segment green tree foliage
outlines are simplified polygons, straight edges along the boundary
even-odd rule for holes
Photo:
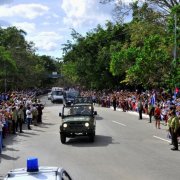
[[[136,82],[136,84],[141,85],[145,87],[149,87],[149,85],[153,87],[157,87],[160,85],[164,85],[165,80],[168,76],[171,69],[170,68],[171,58],[168,52],[168,47],[164,45],[164,43],[165,39],[158,35],[154,35],[149,37],[145,39],[144,45],[139,51],[137,54],[135,64],[130,67],[127,71],[127,73],[125,81],[130,83],[132,82]]]
[[[153,86],[157,86],[160,84],[164,84],[165,77],[167,78],[171,70],[170,66],[171,60],[169,51],[171,51],[170,46],[166,38],[168,35],[165,29],[164,20],[161,19],[161,14],[153,11],[152,9],[148,7],[147,2],[142,7],[138,7],[137,4],[134,7],[133,20],[128,26],[128,31],[130,34],[130,42],[128,46],[123,47],[117,52],[112,53],[111,68],[111,72],[115,75],[119,75],[119,73],[126,73],[125,78],[122,82],[126,82],[128,84],[136,84],[146,86],[150,85]]]
[[[118,16],[126,15],[128,13],[132,13],[132,21],[128,23],[123,23],[120,21],[115,23],[107,22],[104,27],[99,25],[84,36],[80,34],[73,29],[71,34],[73,39],[65,44],[63,50],[64,54],[63,59],[59,60],[48,56],[40,56],[36,55],[36,50],[33,42],[28,42],[25,40],[26,32],[19,30],[15,27],[10,27],[6,29],[0,28],[0,62],[3,66],[0,66],[0,87],[3,91],[6,79],[8,89],[19,89],[35,87],[45,87],[50,86],[54,83],[63,83],[63,85],[79,85],[87,88],[100,89],[114,88],[118,86],[140,86],[148,88],[163,86],[169,87],[180,86],[180,59],[179,52],[180,36],[179,32],[180,18],[180,6],[177,0],[164,0],[160,1],[154,0],[139,1],[129,4],[125,4],[120,0],[102,0],[102,3],[107,3],[112,1],[116,2],[116,14]],[[49,78],[53,71],[62,75],[62,82]]]
[[[75,83],[79,82],[82,85],[89,88],[95,88],[99,89],[106,88],[112,88],[121,85],[126,85],[147,87],[149,88],[162,86],[171,87],[172,85],[172,73],[176,72],[176,76],[173,76],[173,81],[178,82],[179,74],[179,65],[177,60],[176,63],[176,67],[175,71],[172,71],[173,67],[173,46],[174,40],[173,28],[169,29],[167,25],[172,26],[166,19],[170,18],[172,25],[173,23],[170,13],[166,18],[160,11],[154,11],[149,4],[150,0],[145,3],[141,4],[141,7],[137,2],[130,5],[133,12],[133,18],[130,23],[118,24],[107,23],[104,29],[100,26],[90,32],[84,37],[73,31],[75,42],[71,42],[65,45],[66,51],[64,58],[64,62],[63,69],[66,75]]]
[[[119,40],[124,40],[125,36],[122,31],[124,28],[118,25],[114,26],[112,23],[108,22],[106,25],[106,31],[99,25],[91,32],[87,33],[87,37],[78,36],[74,36],[78,39],[76,39],[75,44],[67,45],[64,47],[71,47],[71,49],[65,51],[67,52],[64,57],[64,73],[66,76],[73,75],[74,83],[79,83],[83,86],[90,88],[96,88],[100,89],[105,88],[111,88],[118,83],[118,78],[111,75],[110,70],[110,46],[115,43]]]
[[[7,89],[19,89],[39,87],[50,85],[55,82],[48,78],[48,74],[52,73],[52,71],[57,71],[57,65],[55,60],[50,57],[43,56],[39,56],[35,54],[36,49],[34,47],[34,42],[27,42],[25,39],[26,34],[23,30],[19,30],[15,27],[10,27],[6,29],[0,28],[0,62],[4,65],[1,68],[0,86],[3,91],[4,87],[3,82],[6,78],[7,82]]]
[[[5,86],[9,76],[10,76],[14,73],[16,72],[17,68],[16,63],[12,58],[11,53],[2,46],[0,46],[0,65],[1,63],[0,70],[0,84],[3,85],[1,84],[5,83]],[[4,90],[6,91],[6,87],[3,88],[5,88]]]
[[[172,68],[171,75],[171,79],[169,80],[174,88],[174,86],[177,86],[175,87],[180,86],[180,52],[180,18],[180,4],[176,6],[175,6],[172,8],[170,16],[168,18],[168,33],[172,36],[169,36],[169,40],[173,45],[173,61],[171,65],[171,70]]]

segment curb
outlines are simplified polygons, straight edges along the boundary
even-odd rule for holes
[[[127,113],[132,114],[138,116],[139,116],[138,112],[132,111],[124,111]],[[144,116],[142,117],[149,118],[149,115],[143,113],[142,115]],[[117,111],[119,111],[123,112],[121,108],[116,108]],[[110,107],[110,109],[113,109],[113,107]]]

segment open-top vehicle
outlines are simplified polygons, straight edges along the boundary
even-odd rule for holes
[[[78,136],[88,136],[90,141],[93,142],[94,142],[95,134],[95,130],[96,124],[95,120],[94,115],[97,114],[89,104],[79,104],[69,107],[65,107],[65,105],[62,109],[62,113],[59,113],[59,116],[61,116],[61,120],[60,131],[60,138],[62,143],[64,144],[66,141],[66,139],[67,137],[72,138]]]

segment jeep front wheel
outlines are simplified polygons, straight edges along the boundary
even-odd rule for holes
[[[66,143],[66,136],[63,134],[60,135],[61,143],[64,144]]]
[[[90,142],[94,142],[95,136],[94,132],[93,134],[89,135],[89,140]]]

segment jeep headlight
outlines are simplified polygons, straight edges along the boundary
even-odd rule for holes
[[[67,126],[66,122],[65,124],[64,122],[63,127],[66,128]]]
[[[85,124],[85,127],[89,127],[89,123],[87,121]]]

